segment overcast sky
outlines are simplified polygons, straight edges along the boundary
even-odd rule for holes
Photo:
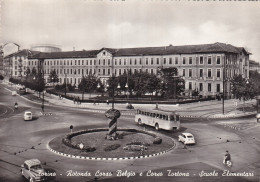
[[[61,46],[63,51],[73,50],[73,46],[77,50],[101,49],[102,47],[119,48],[128,47],[165,46],[170,44],[175,45],[203,44],[219,42],[226,43],[247,48],[253,54],[250,58],[260,62],[260,2],[209,2],[203,1],[195,2],[189,1],[155,0],[120,0],[50,0],[2,0],[1,11],[1,43],[14,42],[18,44],[23,48],[29,48],[33,44],[52,44]],[[4,49],[10,51],[11,44]]]

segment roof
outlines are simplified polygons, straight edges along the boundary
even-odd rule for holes
[[[155,113],[164,115],[175,114],[179,114],[175,112],[177,111],[162,111],[154,109],[137,108],[137,110],[143,111],[146,112]]]
[[[99,51],[100,50],[90,50],[86,51],[85,50],[81,51],[75,51],[59,52],[49,52],[51,53],[41,52],[35,55],[29,58],[33,59],[46,59],[50,58],[51,59],[68,58],[95,58]]]
[[[19,51],[6,56],[4,57],[7,58],[13,57],[16,56],[21,56],[30,57],[40,53],[39,51],[32,51],[28,49],[24,49]]]
[[[42,163],[37,159],[31,159],[29,160],[25,160],[27,161],[23,162],[29,166],[38,165]]]
[[[182,133],[183,135],[190,136],[194,136],[190,133]]]
[[[113,56],[133,56],[152,55],[162,55],[181,54],[185,54],[204,53],[208,53],[213,52],[217,53],[221,52],[228,53],[239,53],[243,51],[247,54],[251,54],[242,47],[236,47],[232,45],[216,42],[217,43],[209,44],[192,45],[172,46],[172,45],[160,47],[149,47],[129,48],[114,49],[112,48],[103,48],[99,51],[106,50],[111,53],[112,53]]]
[[[99,50],[87,50],[79,51],[47,52],[40,52],[36,51],[24,50],[10,55],[8,56],[12,56],[27,55],[29,59],[51,59],[74,58],[96,58],[98,53],[105,50],[111,53],[114,57],[125,56],[134,56],[157,55],[163,55],[182,54],[217,53],[229,53],[238,54],[242,52],[249,55],[250,53],[245,48],[241,47],[236,47],[230,44],[216,42],[216,43],[211,44],[189,45],[176,46],[168,45],[170,46],[152,47],[148,47],[126,48],[122,48],[118,49],[114,48],[103,48]]]

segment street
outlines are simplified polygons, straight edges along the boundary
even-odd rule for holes
[[[8,182],[27,181],[20,173],[20,167],[25,160],[36,158],[42,162],[44,167],[56,173],[56,178],[52,180],[57,182],[84,181],[123,181],[259,181],[260,177],[260,159],[259,161],[260,143],[259,124],[252,122],[254,118],[218,119],[213,119],[209,117],[187,118],[183,117],[181,121],[182,126],[181,131],[177,132],[157,131],[163,134],[173,138],[176,144],[175,148],[171,151],[162,155],[143,159],[108,161],[85,160],[66,157],[55,154],[47,149],[47,145],[49,141],[57,136],[63,135],[70,132],[70,125],[73,125],[73,131],[96,128],[103,128],[108,126],[107,119],[102,112],[94,112],[84,108],[66,107],[61,105],[45,104],[45,112],[48,115],[42,115],[41,110],[41,104],[34,103],[19,96],[12,96],[10,91],[1,84],[0,89],[0,167],[0,181]],[[118,121],[118,128],[128,128],[145,129],[135,124],[134,119],[134,115],[122,115]],[[191,133],[195,136],[196,144],[191,146],[185,146],[177,140],[180,133],[185,131]],[[199,108],[193,108],[189,105],[190,111],[200,113],[204,116],[208,116],[217,110],[213,110],[218,106],[207,106]],[[226,150],[231,152],[233,165],[230,169],[222,163],[224,155]],[[29,109],[33,114],[33,121],[23,121],[23,113]],[[228,171],[239,174],[244,172],[244,176],[230,176],[226,172]],[[240,123],[240,131],[227,126]],[[18,111],[13,108],[16,101],[19,105]],[[227,104],[227,110],[232,110],[233,106]],[[156,131],[151,127],[145,127],[146,130]],[[86,175],[76,175],[83,172]]]

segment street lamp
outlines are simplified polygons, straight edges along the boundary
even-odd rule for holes
[[[54,89],[54,77],[50,78],[52,79],[53,87]]]

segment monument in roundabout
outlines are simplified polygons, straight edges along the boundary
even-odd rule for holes
[[[171,138],[154,131],[148,131],[144,130],[144,127],[134,128],[117,128],[117,122],[121,115],[120,111],[116,109],[112,106],[112,109],[107,110],[105,113],[106,118],[108,118],[108,128],[100,128],[88,129],[76,131],[63,135],[59,136],[55,138],[49,142],[48,147],[52,152],[69,157],[85,159],[100,160],[100,159],[105,160],[143,158],[150,157],[162,154],[174,148],[174,142]]]

